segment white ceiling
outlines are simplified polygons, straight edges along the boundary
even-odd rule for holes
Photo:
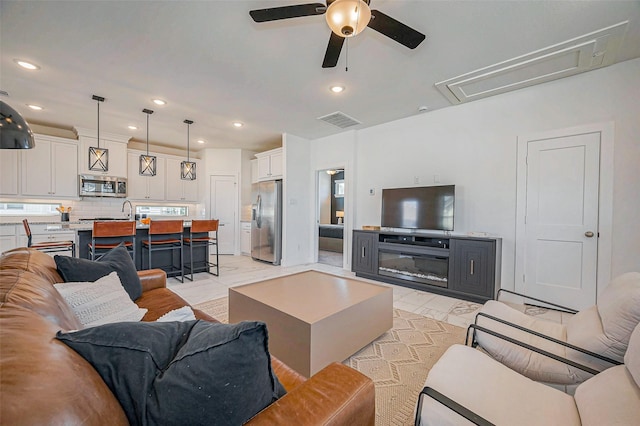
[[[348,42],[348,71],[345,71],[346,42],[337,67],[324,70],[321,65],[330,32],[323,15],[258,24],[251,20],[248,10],[312,2],[308,0],[156,1],[0,1],[0,89],[10,94],[0,98],[20,112],[29,122],[65,128],[96,128],[96,102],[90,98],[94,94],[107,98],[101,106],[100,131],[128,135],[138,141],[146,141],[146,116],[141,110],[148,107],[156,112],[150,117],[150,143],[186,149],[186,119],[191,119],[191,148],[242,148],[259,151],[279,146],[282,132],[313,139],[345,131],[316,119],[339,110],[363,123],[352,129],[368,127],[418,114],[420,105],[435,110],[452,105],[435,87],[436,83],[625,21],[630,20],[624,43],[617,56],[617,62],[640,57],[640,1],[443,1],[371,0],[371,6],[427,35],[426,41],[412,51],[369,28]],[[30,60],[42,68],[37,71],[27,71],[15,65],[14,59]],[[332,84],[346,85],[346,91],[336,96],[328,90]],[[169,102],[161,108],[150,102],[157,96]],[[31,111],[25,104],[43,105],[44,111]],[[234,119],[246,123],[240,130],[231,126]],[[126,128],[131,123],[139,127],[135,132]],[[196,139],[205,139],[205,145],[195,143]]]

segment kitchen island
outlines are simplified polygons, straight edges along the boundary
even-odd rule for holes
[[[138,223],[136,228],[135,249],[135,257],[134,262],[137,270],[141,270],[149,264],[147,257],[143,262],[143,256],[149,255],[145,249],[143,253],[141,241],[148,239],[148,226]],[[153,252],[152,268],[171,269],[171,264],[176,265],[179,263],[179,255],[177,250],[175,251],[163,251]],[[78,257],[88,259],[90,259],[89,245],[92,238],[92,229],[77,229],[78,238],[77,243]],[[208,260],[209,256],[208,246],[193,248],[194,268],[194,273],[199,272],[206,272],[207,268],[203,261]],[[183,251],[183,265],[190,265],[190,251],[188,246],[184,246]],[[188,238],[190,234],[190,222],[185,222],[183,236]],[[167,272],[167,276],[175,276],[180,275],[179,271]],[[206,233],[198,233],[193,236],[206,236]],[[118,242],[118,237],[113,240]],[[107,239],[101,240],[107,242]]]

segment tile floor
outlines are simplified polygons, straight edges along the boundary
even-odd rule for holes
[[[310,270],[316,270],[342,276],[355,277],[354,273],[332,265],[318,263],[301,265],[290,267],[277,266],[252,260],[249,256],[240,256],[222,255],[220,259],[220,276],[216,277],[205,273],[194,274],[194,282],[185,279],[184,284],[173,278],[168,280],[168,288],[175,292],[192,305],[214,299],[228,296],[228,288],[279,276]],[[376,284],[385,285],[393,288],[394,307],[400,309],[432,318],[465,328],[472,322],[481,305],[476,303],[376,281],[368,281]],[[528,307],[525,313],[558,322],[565,322],[569,316],[556,311],[540,308],[534,308]]]
[[[228,288],[279,276],[310,270],[315,270],[343,276],[356,277],[354,273],[335,266],[317,263],[288,267],[276,266],[256,261],[247,256],[236,256],[226,255],[220,257],[220,276],[216,277],[203,273],[194,274],[194,282],[187,280],[183,283],[173,278],[168,280],[168,287],[190,303],[193,304],[228,296]],[[470,324],[481,305],[466,301],[416,290],[405,287],[382,283],[377,281],[369,281],[378,284],[393,287],[394,307],[400,309],[416,313],[465,328]]]

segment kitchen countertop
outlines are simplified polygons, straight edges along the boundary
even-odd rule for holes
[[[29,225],[33,226],[36,225],[40,226],[45,225],[45,230],[49,232],[79,231],[91,231],[93,228],[93,221],[71,221],[67,222],[53,221],[35,221],[33,222],[29,221]],[[149,225],[142,224],[138,221],[136,225],[136,229],[148,229]],[[22,225],[22,223],[0,223],[0,226],[11,226]],[[191,227],[191,220],[184,220],[183,222],[185,227]]]

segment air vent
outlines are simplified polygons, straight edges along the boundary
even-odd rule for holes
[[[353,126],[361,124],[359,121],[343,113],[338,111],[318,118],[320,120],[335,126],[344,129]]]
[[[435,84],[438,90],[454,105],[507,92],[577,74],[613,64],[619,49],[622,44],[628,25],[628,20],[612,26],[518,57]]]

